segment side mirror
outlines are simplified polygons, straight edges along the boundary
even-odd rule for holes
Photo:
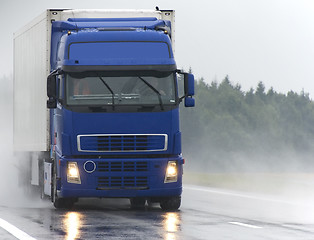
[[[195,105],[195,99],[191,97],[185,97],[185,107],[194,107]]]
[[[184,82],[185,96],[193,96],[195,94],[194,89],[194,75],[190,73],[184,73]]]
[[[179,98],[179,102],[181,102],[184,98],[185,102],[185,107],[194,107],[195,105],[195,100],[193,97],[195,93],[194,86],[194,75],[190,73],[186,73],[181,71],[182,70],[177,70],[178,75],[179,73],[178,82],[178,89],[180,96],[181,94],[185,94]],[[183,88],[183,87],[179,81],[182,82],[182,80],[184,80],[184,92],[181,89]]]
[[[56,75],[49,75],[47,78],[47,94],[48,98],[47,103],[47,108],[56,108],[57,106],[57,80]]]

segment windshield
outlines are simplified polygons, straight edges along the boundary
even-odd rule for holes
[[[92,73],[90,74],[66,74],[66,93],[67,105],[85,105],[89,106],[102,105],[112,105],[116,106],[121,105],[160,105],[161,107],[164,105],[175,104],[176,100],[175,89],[175,82],[174,75],[171,71],[167,73],[159,74],[139,74],[133,73],[126,76],[116,76],[117,74],[111,76],[107,76],[103,74]]]

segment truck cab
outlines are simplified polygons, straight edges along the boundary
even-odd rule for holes
[[[123,18],[89,17],[76,17],[81,14],[74,14],[65,20],[51,21],[50,73],[47,79],[47,107],[49,111],[49,157],[43,160],[43,194],[50,196],[56,208],[71,207],[79,198],[92,197],[110,197],[129,198],[132,207],[143,207],[146,201],[159,203],[164,210],[175,210],[180,208],[182,188],[183,160],[181,148],[181,134],[179,126],[179,105],[184,99],[186,107],[194,107],[194,76],[177,69],[173,51],[172,21],[153,17],[127,17]],[[164,16],[169,16],[174,11],[168,11]]]

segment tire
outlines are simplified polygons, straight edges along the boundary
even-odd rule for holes
[[[57,188],[56,186],[57,182],[57,178],[55,169],[54,167],[52,177],[53,175],[51,194],[52,192],[52,199],[51,199],[55,208],[58,209],[71,209],[76,201],[76,199],[70,198],[59,198],[57,195]]]
[[[134,209],[144,209],[145,207],[146,199],[144,198],[131,198],[130,200],[131,208]]]
[[[74,198],[60,198],[57,196],[57,192],[55,186],[53,186],[54,191],[53,192],[53,196],[52,200],[53,204],[56,209],[71,209],[76,201],[76,199]]]
[[[69,198],[55,198],[54,202],[53,203],[54,207],[57,209],[71,209],[73,206],[75,202],[75,199]]]
[[[168,211],[174,211],[178,210],[181,205],[181,196],[175,196],[177,197],[172,197],[164,199],[160,202],[160,207],[163,209],[161,210]]]

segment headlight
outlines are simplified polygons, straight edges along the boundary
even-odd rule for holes
[[[80,176],[78,167],[77,162],[68,162],[67,167],[67,182],[72,183],[81,184]]]
[[[169,161],[167,167],[166,171],[165,178],[164,182],[167,183],[173,182],[177,182],[178,175],[177,162],[175,161]]]

